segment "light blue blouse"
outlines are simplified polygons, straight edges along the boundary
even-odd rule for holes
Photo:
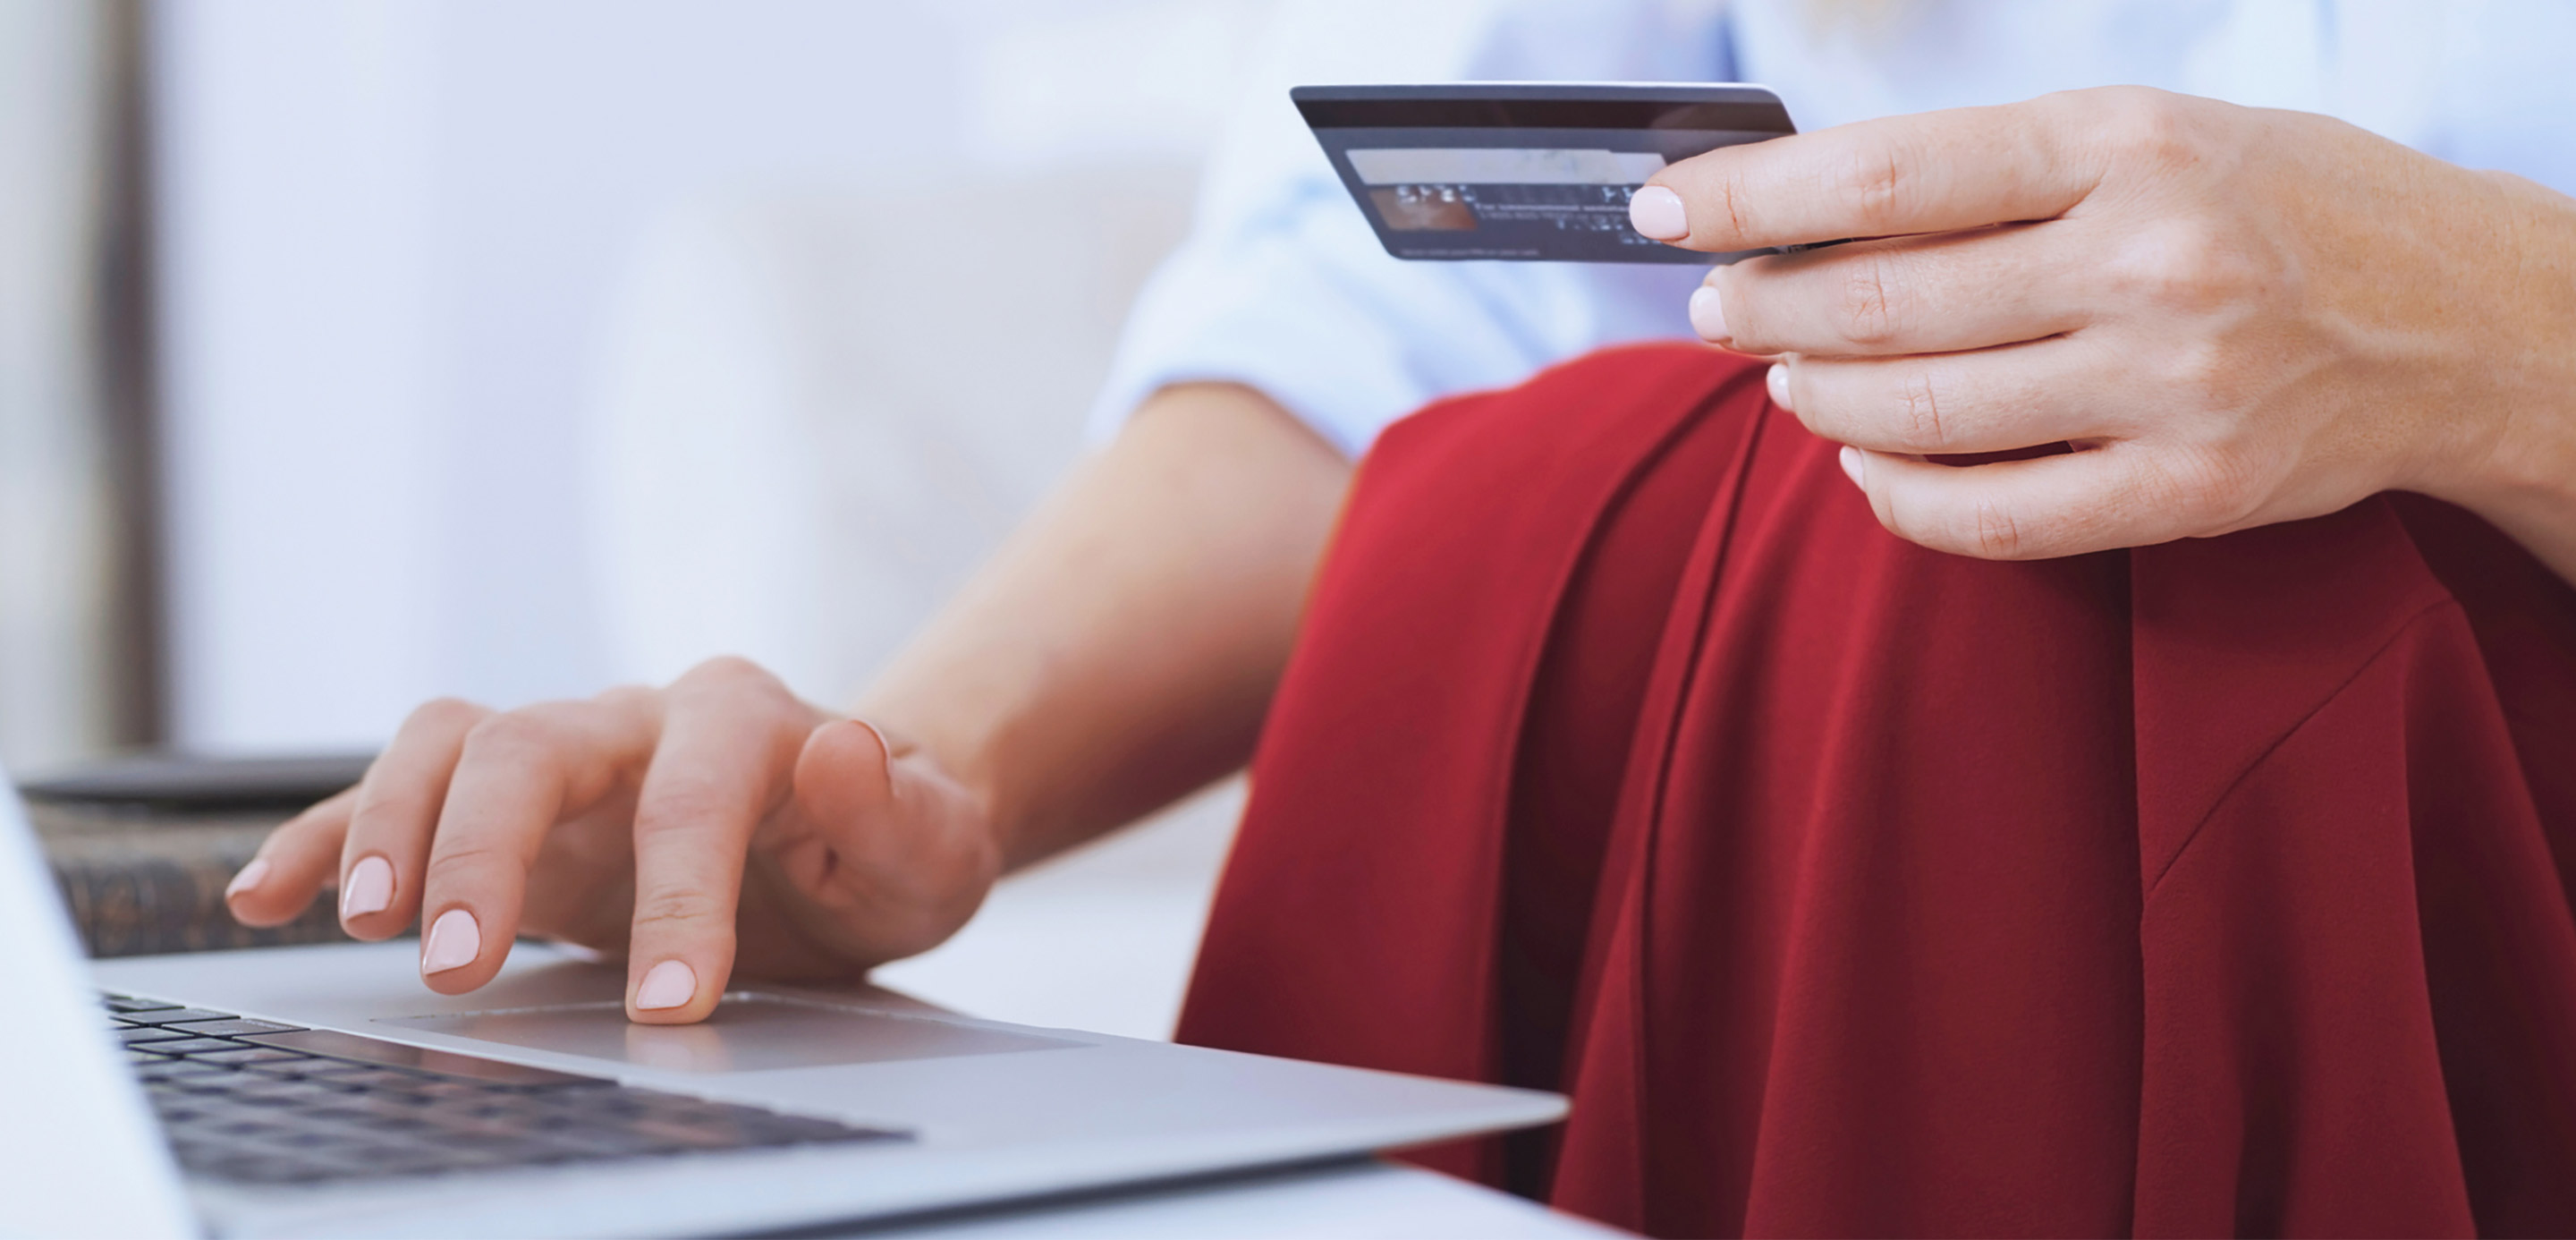
[[[1359,454],[1388,422],[1441,395],[1513,384],[1541,367],[1611,343],[1688,336],[1683,304],[1700,277],[1695,267],[1403,262],[1385,255],[1284,95],[1294,82],[1497,80],[1757,81],[1777,89],[1803,130],[1884,115],[2029,98],[2052,90],[2116,83],[2145,84],[2242,103],[2330,113],[2459,165],[2513,171],[2568,193],[2576,186],[2576,0],[1581,0],[1292,0],[1204,182],[1192,236],[1156,273],[1135,306],[1092,423],[1106,436],[1153,390],[1178,381],[1231,380],[1264,390],[1346,453]]]

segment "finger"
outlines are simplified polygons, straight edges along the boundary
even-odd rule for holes
[[[796,807],[801,820],[821,828],[814,834],[822,855],[782,849],[779,860],[836,926],[865,928],[865,939],[841,940],[848,954],[885,960],[923,950],[964,924],[1001,868],[1006,846],[988,830],[989,816],[974,806],[968,793],[929,764],[901,761],[911,747],[868,723],[853,720],[828,723],[812,732],[796,767]]]
[[[444,698],[419,707],[406,720],[385,752],[370,766],[358,790],[338,861],[341,924],[352,937],[371,941],[392,937],[410,926],[416,913],[434,828],[465,738],[471,729],[493,713],[485,707]]]
[[[274,830],[262,843],[253,859],[232,879],[224,894],[234,919],[247,926],[265,927],[283,924],[298,917],[333,875],[358,792],[354,787],[314,805]]]
[[[729,658],[695,668],[670,688],[661,742],[644,777],[634,819],[636,902],[630,937],[629,1018],[645,1023],[683,1023],[702,1019],[713,1010],[729,978],[736,950],[736,918],[746,854],[759,821],[789,797],[796,755],[819,716],[763,670]]]
[[[2191,532],[2196,515],[2172,498],[2177,494],[2167,471],[2155,465],[2154,451],[2123,443],[2107,447],[2032,459],[1957,467],[1846,447],[1844,465],[1865,492],[1881,524],[1900,537],[1936,550],[1990,560],[2042,559],[2168,541]]]
[[[2100,358],[2088,341],[2060,338],[1971,352],[1883,358],[1793,358],[1774,367],[1773,397],[1819,437],[1881,453],[1933,455],[1997,452],[2069,441],[2108,438],[2128,429],[2124,410],[2099,408],[2087,394],[2100,391]]]
[[[2098,300],[2075,287],[2075,274],[2090,262],[2069,257],[2070,244],[2052,244],[2027,226],[1879,241],[1766,257],[1712,270],[1706,280],[1716,304],[1694,315],[1694,327],[1718,329],[1713,341],[1746,353],[1839,356],[1950,352],[2035,340],[2076,330],[2096,320]]]
[[[654,695],[645,690],[620,690],[590,702],[549,703],[490,716],[472,728],[465,740],[435,830],[422,886],[422,971],[425,982],[439,993],[456,994],[479,987],[498,971],[520,923],[529,872],[551,827],[608,796],[651,756],[658,719]]]
[[[1711,151],[1660,170],[1648,181],[1677,195],[1682,219],[1637,212],[1643,231],[1692,251],[1724,252],[1846,239],[1954,231],[1998,223],[2056,218],[2084,199],[2099,182],[2107,162],[2102,144],[2085,139],[2088,116],[2110,101],[2088,91],[1993,107],[1965,108],[1883,118]]]
[[[793,782],[797,808],[809,819],[820,822],[859,823],[888,809],[894,794],[893,745],[875,725],[854,718],[823,723],[809,734],[794,768]]]

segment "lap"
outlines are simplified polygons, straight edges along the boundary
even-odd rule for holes
[[[1547,1185],[1560,1203],[1656,1231],[2213,1230],[2565,1221],[2575,1209],[2516,1170],[2576,1155],[2576,1083],[2514,1095],[2480,1058],[2547,1075],[2576,1031],[2576,951],[2561,869],[2576,799],[2551,756],[2576,752],[2576,624],[2565,588],[2473,519],[2430,503],[2385,496],[2333,517],[2204,542],[2025,564],[1947,558],[1886,536],[1820,444],[1762,399],[1758,368],[1704,350],[1648,348],[1586,358],[1515,391],[1442,404],[1391,430],[1364,469],[1256,762],[1254,800],[1211,925],[1183,1036],[1222,1045],[1488,1080],[1547,1072],[1511,1041],[1537,997],[1564,1009],[1554,1080],[1577,1098]],[[1547,798],[1567,778],[1600,810],[1597,831],[1566,838],[1583,813]],[[1588,911],[1531,930],[1552,895]]]

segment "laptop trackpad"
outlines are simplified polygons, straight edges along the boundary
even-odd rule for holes
[[[538,1050],[624,1062],[657,1069],[697,1072],[743,1072],[1081,1047],[1085,1043],[751,992],[729,993],[708,1021],[693,1025],[651,1026],[629,1023],[619,1003],[593,1003],[403,1018],[381,1018],[374,1022]]]

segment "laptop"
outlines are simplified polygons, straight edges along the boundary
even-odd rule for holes
[[[1565,1110],[1560,1096],[966,1018],[880,990],[743,984],[704,1025],[644,1027],[623,1020],[623,971],[566,948],[521,943],[501,977],[475,994],[443,998],[420,987],[407,941],[84,961],[14,790],[0,779],[0,993],[18,1006],[0,1065],[0,1236],[247,1236],[678,1235],[779,1230],[1345,1156],[1551,1122]]]

